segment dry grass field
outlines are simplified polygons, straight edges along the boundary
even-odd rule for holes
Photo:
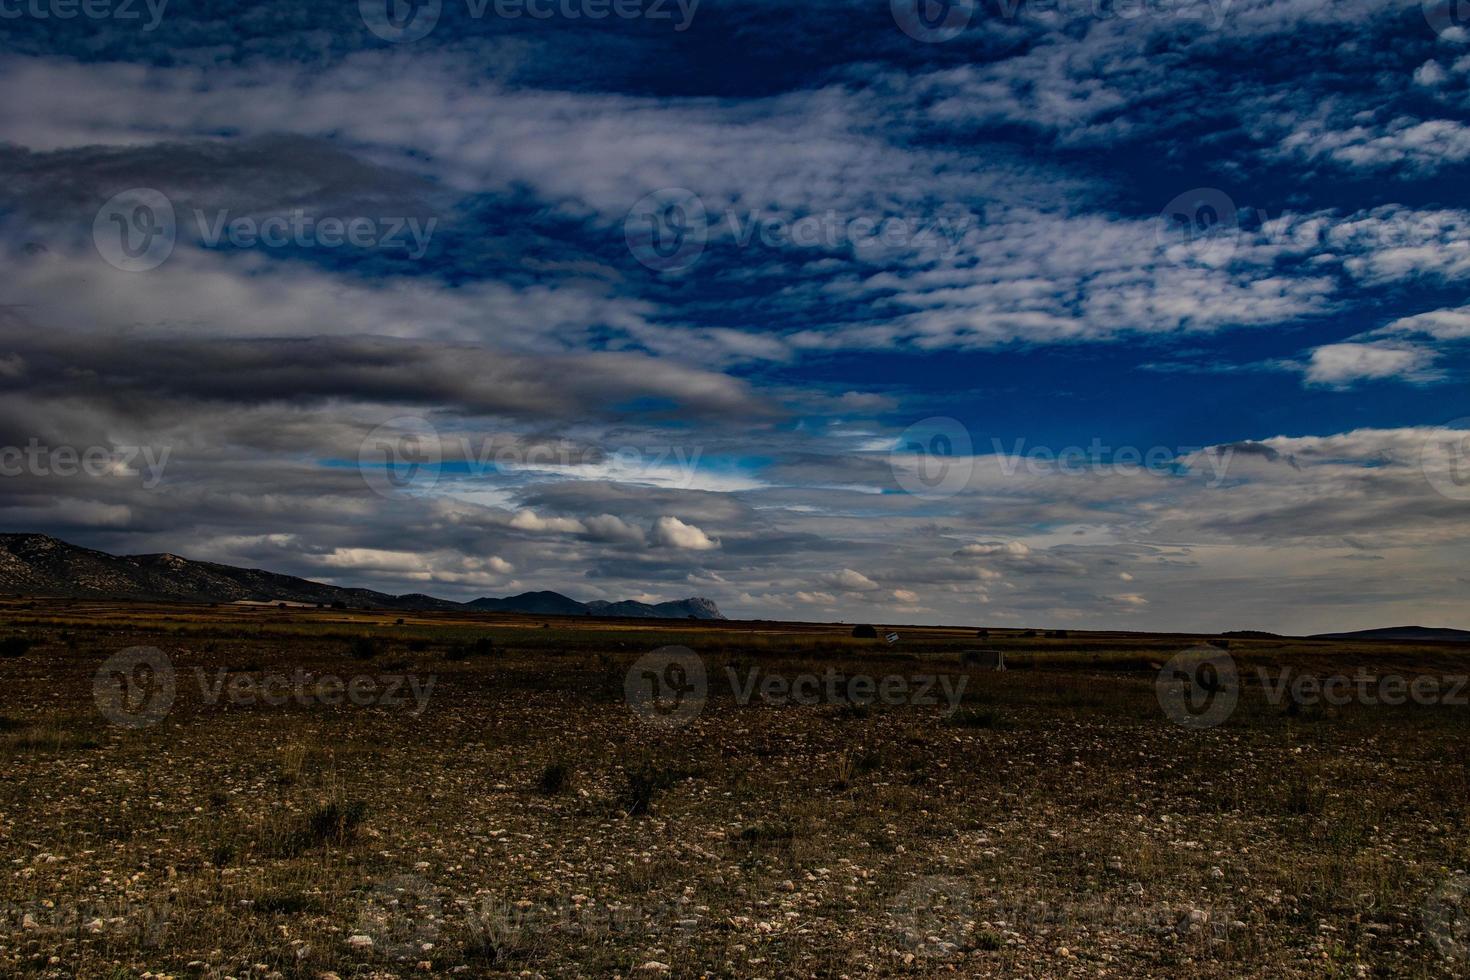
[[[544,976],[630,977],[1111,976],[1405,977],[1462,975],[1466,969],[1470,709],[1458,704],[1271,704],[1256,670],[1450,676],[1468,669],[1464,648],[1240,639],[1229,644],[1244,683],[1235,711],[1214,728],[1175,724],[1156,695],[1157,666],[1201,638],[1090,633],[1056,637],[903,627],[898,643],[850,639],[845,628],[771,624],[543,620],[521,617],[7,600],[0,612],[0,975],[237,977]],[[629,694],[652,677],[695,686],[696,678],[634,668],[647,653],[673,644],[690,648],[707,674],[707,699],[682,714],[653,712]],[[113,683],[98,669],[116,652],[155,647],[167,659]],[[1004,649],[1011,670],[981,669],[965,650]],[[873,678],[875,703],[849,696],[853,677]]]

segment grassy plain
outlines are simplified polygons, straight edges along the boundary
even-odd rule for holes
[[[899,628],[898,644],[850,638],[846,627],[779,624],[569,620],[508,616],[0,600],[0,975],[74,976],[812,976],[1464,976],[1470,858],[1470,709],[1458,704],[1272,705],[1257,672],[1454,677],[1470,669],[1465,647],[1232,639],[1228,650],[1245,682],[1236,710],[1219,726],[1197,729],[1171,722],[1156,695],[1157,666],[1204,637],[1080,633],[1054,638],[1001,630]],[[670,644],[689,647],[706,667],[709,700],[682,726],[654,724],[628,706],[628,671],[641,656]],[[155,724],[117,725],[98,707],[98,667],[116,651],[139,646],[163,650],[174,675],[174,696]],[[959,703],[854,703],[844,686],[809,703],[736,697],[748,679],[823,677],[830,668],[843,677],[903,678],[911,695],[927,676],[965,682]],[[966,650],[1004,649],[1011,670],[981,670]],[[363,677],[357,704],[331,684]]]

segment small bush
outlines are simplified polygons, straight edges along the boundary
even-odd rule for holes
[[[988,729],[1000,727],[1001,721],[994,711],[971,708],[962,708],[948,719],[948,724],[954,727],[982,729]]]
[[[696,774],[673,765],[667,760],[645,758],[627,768],[625,786],[622,799],[623,807],[630,816],[646,816],[656,794],[672,786],[680,780]]]
[[[493,642],[490,637],[482,636],[476,638],[473,643],[463,644],[457,644],[449,648],[445,654],[445,659],[452,661],[463,661],[473,657],[481,657],[493,655],[494,649]]]
[[[556,795],[566,788],[570,780],[571,770],[567,762],[556,760],[545,766],[537,782],[538,790],[547,795]]]
[[[357,830],[366,812],[366,804],[360,801],[351,801],[344,803],[334,801],[318,807],[308,817],[304,827],[288,835],[281,848],[282,856],[294,856],[316,846],[342,846],[350,843],[356,838]]]
[[[377,656],[379,651],[375,640],[368,636],[360,636],[353,639],[350,643],[348,653],[352,659],[361,660],[370,660]]]
[[[783,822],[776,823],[760,823],[747,826],[742,829],[739,835],[739,840],[748,843],[767,843],[789,841],[795,837],[795,830],[791,824]]]
[[[854,638],[871,639],[877,639],[877,632],[874,626],[867,624],[859,624],[853,628],[851,635]]]
[[[37,642],[24,636],[9,636],[0,639],[0,658],[15,658],[25,655]]]

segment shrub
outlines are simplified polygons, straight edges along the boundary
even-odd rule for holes
[[[344,803],[333,801],[317,807],[308,817],[304,826],[286,837],[280,849],[283,856],[295,856],[315,846],[342,846],[350,843],[355,839],[358,828],[366,813],[366,804],[360,801],[351,801]]]
[[[22,636],[8,636],[0,640],[0,658],[13,658],[23,656],[34,646],[36,641]]]
[[[561,760],[556,760],[545,766],[538,780],[538,787],[541,792],[547,795],[557,795],[569,784],[571,772],[569,765]]]
[[[853,638],[872,639],[877,639],[877,632],[874,626],[867,624],[859,624],[853,628],[851,635]]]
[[[354,638],[349,645],[349,656],[357,660],[370,660],[377,656],[379,651],[376,643],[373,638],[364,635]]]
[[[476,637],[473,643],[453,645],[445,654],[445,659],[453,661],[462,661],[474,657],[482,657],[491,655],[494,651],[493,641],[487,636]]]
[[[645,757],[626,769],[626,781],[622,802],[627,813],[632,816],[642,816],[648,813],[654,797],[657,793],[670,787],[682,779],[695,775],[694,771],[684,769],[669,761]]]
[[[998,727],[999,719],[995,712],[973,708],[962,708],[949,718],[948,724],[954,727],[985,729]]]

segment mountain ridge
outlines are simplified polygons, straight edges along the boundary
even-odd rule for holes
[[[1379,628],[1355,631],[1315,634],[1307,638],[1314,639],[1359,640],[1388,640],[1454,642],[1470,642],[1470,631],[1458,629],[1415,626],[1401,626]]]
[[[174,554],[117,555],[73,545],[49,535],[34,533],[0,533],[0,593],[94,598],[208,602],[291,602],[418,611],[461,609],[555,615],[580,615],[637,618],[676,618],[725,619],[714,602],[701,596],[649,605],[631,600],[580,602],[556,592],[530,592],[503,598],[484,597],[463,603],[417,593],[395,595],[362,588],[335,586],[285,574],[184,558]]]

